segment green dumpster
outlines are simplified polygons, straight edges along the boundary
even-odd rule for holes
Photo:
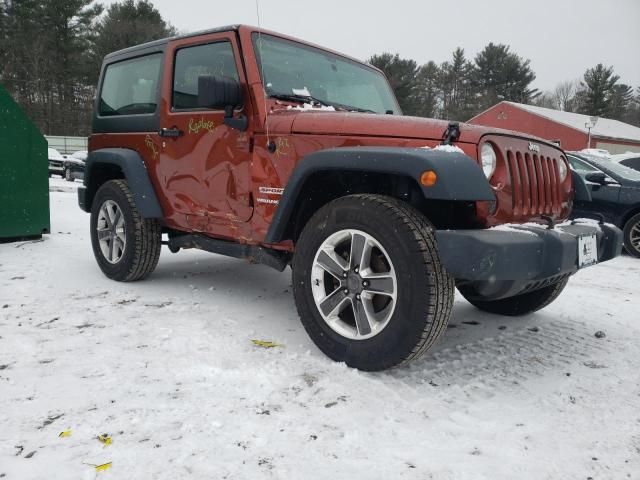
[[[0,242],[39,237],[50,230],[47,142],[36,126],[29,120],[5,89],[0,84]]]

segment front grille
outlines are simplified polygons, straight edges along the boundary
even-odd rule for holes
[[[553,157],[507,150],[507,161],[512,187],[512,207],[515,215],[543,215],[556,216],[561,213],[562,207],[561,185],[558,164],[559,159]]]

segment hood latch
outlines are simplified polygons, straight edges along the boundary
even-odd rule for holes
[[[442,145],[452,145],[456,141],[457,141],[460,136],[460,127],[459,122],[450,122],[442,137],[443,139]]]

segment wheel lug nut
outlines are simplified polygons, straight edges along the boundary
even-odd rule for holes
[[[359,301],[361,299],[361,295],[359,294],[357,294],[356,297]]]
[[[369,286],[369,282],[368,281],[364,281],[363,284],[364,287],[368,287]]]
[[[344,294],[348,294],[349,292],[349,290],[345,288],[344,291],[343,289]]]
[[[343,272],[343,278],[347,278],[348,275],[347,272]]]

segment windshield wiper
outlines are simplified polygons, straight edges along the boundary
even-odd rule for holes
[[[333,102],[329,102],[310,95],[275,93],[270,93],[269,97],[281,100],[286,100],[299,102],[312,103],[327,107],[332,107],[339,109],[364,113],[376,113],[375,111],[342,104]]]
[[[366,109],[349,105],[337,103],[333,103],[332,106],[355,112],[364,113],[372,113],[376,114],[379,113],[373,110],[367,109]]]
[[[334,106],[323,100],[317,98],[310,95],[289,94],[279,93],[272,93],[267,95],[271,98],[275,98],[281,100],[286,100],[298,102],[309,103],[315,103],[322,106],[329,107]]]

